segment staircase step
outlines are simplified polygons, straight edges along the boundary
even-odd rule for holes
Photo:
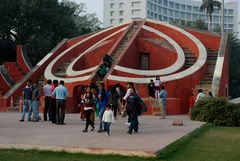
[[[7,110],[7,112],[19,112],[20,111],[19,106],[15,106],[17,107],[9,107]]]

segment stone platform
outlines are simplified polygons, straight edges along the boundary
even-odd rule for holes
[[[115,123],[111,127],[111,132],[110,136],[106,136],[105,133],[97,133],[98,123],[98,118],[96,121],[96,126],[95,131],[90,131],[86,133],[81,132],[85,126],[85,122],[80,120],[79,114],[67,114],[65,119],[66,125],[55,125],[50,122],[46,122],[42,121],[38,122],[17,122],[20,118],[20,113],[0,113],[0,148],[36,149],[60,151],[63,150],[71,152],[80,152],[100,154],[118,154],[122,155],[151,156],[156,156],[156,153],[168,145],[204,124],[203,122],[191,121],[188,117],[183,115],[169,116],[165,119],[160,119],[159,116],[140,116],[139,119],[140,124],[138,133],[134,133],[131,135],[127,134],[127,127],[125,124],[128,118],[123,118],[119,116]],[[183,119],[183,126],[173,126],[172,124],[175,119]]]

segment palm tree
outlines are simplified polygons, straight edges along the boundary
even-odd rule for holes
[[[200,11],[204,11],[202,10],[206,9],[206,14],[208,14],[208,23],[209,21],[208,25],[208,29],[210,32],[210,22],[212,22],[212,13],[213,13],[215,8],[214,7],[218,8],[216,9],[221,9],[221,2],[220,2],[216,0],[203,0],[202,5],[200,7]]]

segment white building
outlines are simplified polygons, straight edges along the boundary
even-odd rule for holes
[[[208,16],[205,11],[201,12],[200,13],[199,9],[202,3],[201,1],[189,0],[104,0],[104,16],[103,21],[104,27],[114,26],[120,23],[128,21],[133,18],[148,18],[157,20],[170,22],[173,21],[179,21],[190,22],[195,21],[199,19],[203,20],[205,23],[208,23]],[[240,6],[239,0],[236,1],[225,3],[225,21],[224,28],[226,32],[233,32],[240,37],[240,10],[239,6]],[[211,24],[211,29],[219,27],[221,22],[221,10],[216,10],[212,15],[213,21]]]

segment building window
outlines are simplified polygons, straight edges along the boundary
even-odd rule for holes
[[[163,2],[164,6],[168,6],[168,0],[163,0]]]
[[[136,10],[132,10],[132,15],[135,16],[139,16],[140,15],[140,11],[142,10],[138,9],[134,9]]]
[[[179,12],[177,11],[175,11],[175,17],[178,18],[179,18]]]
[[[162,21],[162,17],[163,16],[159,15],[159,20]]]
[[[110,14],[110,16],[114,16],[114,11],[111,11]]]
[[[220,10],[219,12],[219,9],[214,9],[214,14],[219,14]]]
[[[185,5],[181,5],[181,10],[185,10],[186,6]]]
[[[167,9],[165,8],[163,8],[163,12],[166,16],[167,14]]]
[[[124,8],[124,3],[119,3],[119,8]]]
[[[110,24],[114,24],[114,20],[116,19],[110,19]]]
[[[164,16],[163,18],[164,19],[162,20],[167,22],[168,21],[168,17]]]
[[[220,26],[220,24],[216,23],[214,23],[214,28],[216,28]]]
[[[162,10],[160,9],[162,9],[159,5],[158,7],[158,11],[160,14]]]
[[[179,3],[175,3],[175,8],[178,9],[180,8],[179,5],[180,7]]]
[[[157,7],[158,6],[154,5],[154,11],[157,12]]]
[[[150,3],[150,9],[153,10],[153,5],[154,4]]]
[[[122,10],[119,11],[119,16],[123,16],[124,11]]]
[[[140,2],[132,2],[132,7],[140,7]]]
[[[191,19],[191,14],[190,13],[186,13],[186,17],[187,19]]]
[[[232,24],[228,24],[228,28],[233,28],[234,25]]]
[[[169,6],[170,8],[174,8],[174,3],[169,1]]]
[[[110,6],[111,9],[115,8],[114,7],[114,3],[111,3]]]
[[[199,8],[195,6],[193,8],[193,12],[198,12],[199,10]]]
[[[124,19],[122,18],[120,18],[119,21],[119,23],[122,23]]]
[[[220,17],[218,16],[213,16],[213,21],[216,22],[220,22]]]
[[[187,11],[192,11],[192,6],[188,5],[187,6]]]
[[[162,3],[162,0],[158,0],[158,2],[161,6]]]
[[[233,16],[228,16],[228,21],[229,23],[233,23]]]
[[[234,10],[233,9],[229,9],[228,12],[229,15],[233,15]]]
[[[173,10],[168,10],[168,14],[169,16],[173,16]]]
[[[181,18],[184,19],[185,17],[185,12],[181,12]]]
[[[206,16],[204,15],[200,15],[199,18],[200,19],[204,21],[206,20]]]
[[[193,17],[192,17],[194,21],[198,19],[198,15],[197,14],[193,14]]]
[[[227,9],[224,9],[224,14],[227,14]]]
[[[154,16],[155,20],[156,19],[158,18],[158,14],[155,13]]]

